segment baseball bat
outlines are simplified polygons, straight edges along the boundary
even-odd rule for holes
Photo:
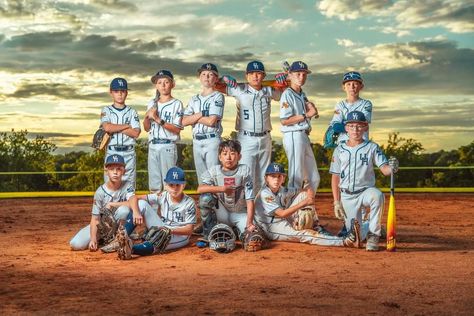
[[[390,190],[390,197],[389,208],[387,218],[387,251],[392,251],[390,252],[396,251],[396,215],[394,191],[395,191],[394,186],[394,173],[392,169],[390,181],[391,181]]]

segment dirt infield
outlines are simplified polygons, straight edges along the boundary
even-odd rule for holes
[[[386,252],[368,253],[362,249],[333,248],[280,242],[272,244],[272,248],[256,253],[246,253],[240,249],[225,255],[191,245],[183,249],[157,256],[144,257],[124,262],[116,259],[116,254],[93,253],[88,251],[74,252],[69,250],[68,240],[89,221],[91,198],[22,199],[0,200],[0,314],[128,314],[283,315],[335,314],[350,315],[386,314],[403,315],[472,315],[474,308],[474,194],[398,194],[396,202],[398,221],[398,250],[395,254]],[[323,222],[328,224],[329,230],[336,231],[340,223],[333,219],[330,194],[321,194],[317,202],[318,209]]]

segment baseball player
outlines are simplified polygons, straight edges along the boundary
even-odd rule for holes
[[[347,115],[345,129],[348,136],[348,140],[340,144],[334,151],[330,169],[332,176],[331,184],[334,201],[334,210],[336,218],[345,220],[346,227],[350,227],[351,219],[357,219],[358,223],[362,223],[361,206],[370,209],[369,218],[369,230],[366,245],[367,251],[377,251],[381,230],[381,222],[384,206],[384,197],[381,191],[375,187],[375,181],[374,164],[378,167],[385,176],[389,176],[393,172],[398,172],[398,160],[392,156],[388,161],[378,145],[370,141],[364,140],[364,135],[368,128],[368,122],[363,111],[352,111]]]
[[[149,147],[148,158],[149,191],[154,192],[161,192],[163,188],[163,182],[166,171],[177,164],[177,148],[176,143],[180,138],[180,133],[182,129],[181,123],[183,114],[183,106],[181,101],[172,97],[171,92],[175,85],[173,74],[167,70],[160,70],[151,78],[151,82],[155,85],[157,92],[157,96],[148,103],[147,110],[144,121],[144,129],[149,133],[148,142]]]
[[[121,155],[125,160],[126,165],[125,170],[124,180],[130,182],[135,188],[136,178],[136,157],[135,148],[136,140],[141,132],[138,112],[125,104],[128,93],[128,85],[126,80],[122,78],[114,78],[110,84],[110,94],[113,100],[113,104],[102,108],[100,122],[102,127],[107,133],[111,135],[109,143],[107,147],[105,157],[113,155]],[[104,173],[104,182],[107,182],[107,173]]]
[[[272,163],[266,168],[265,184],[260,193],[256,199],[256,220],[265,231],[270,240],[275,240],[307,243],[316,245],[327,246],[336,246],[359,247],[359,231],[358,226],[355,221],[350,232],[346,237],[340,237],[334,236],[321,227],[315,215],[316,223],[314,229],[295,230],[292,224],[294,217],[299,210],[305,207],[314,207],[314,192],[309,188],[304,189],[288,188],[282,187],[286,177],[283,165],[276,163]]]
[[[218,80],[218,69],[213,63],[205,63],[198,69],[199,77],[202,87],[201,93],[193,96],[185,110],[182,122],[183,126],[192,125],[193,139],[193,155],[199,184],[202,183],[201,178],[202,174],[212,166],[219,165],[218,154],[218,148],[221,141],[222,128],[221,121],[223,116],[224,106],[224,97],[222,93],[214,90],[215,85]]]
[[[250,170],[247,165],[239,164],[241,147],[239,142],[235,140],[225,140],[220,143],[218,150],[220,165],[212,167],[202,175],[202,184],[199,185],[197,191],[201,194],[200,199],[200,209],[203,220],[203,240],[206,241],[210,231],[216,223],[223,223],[232,227],[236,227],[242,240],[245,229],[252,231],[255,227],[253,222],[254,218],[254,199],[253,182]]]
[[[160,215],[154,223],[149,225],[160,227],[164,226],[171,229],[171,239],[169,244],[167,245],[166,250],[181,248],[188,244],[191,235],[193,231],[193,227],[196,222],[196,208],[194,200],[183,192],[185,187],[185,175],[183,170],[177,167],[173,167],[168,170],[165,179],[165,191],[160,194],[153,193],[146,195],[138,196],[141,207],[156,214],[155,209],[151,206],[156,205]],[[136,227],[130,215],[123,226],[124,230],[118,235],[126,241],[120,241],[121,251],[118,252],[124,255],[118,257],[121,259],[131,259],[131,254],[142,255],[151,255],[156,253],[153,244],[149,241],[134,245],[129,236]]]
[[[236,80],[230,76],[224,76],[223,80],[227,85],[226,91],[220,91],[234,97],[237,101],[237,106],[236,129],[238,132],[238,139],[242,146],[242,157],[240,163],[248,165],[254,177],[254,188],[257,193],[262,184],[266,166],[270,163],[272,147],[272,142],[270,133],[272,128],[271,123],[271,100],[279,100],[281,95],[281,91],[272,87],[263,87],[262,82],[266,75],[263,63],[259,61],[253,61],[247,64],[246,73],[247,84],[237,84]]]
[[[359,95],[364,86],[362,77],[359,72],[354,71],[343,74],[342,87],[346,94],[346,99],[340,101],[336,104],[333,117],[328,128],[335,128],[337,124],[344,124],[349,113],[353,111],[358,111],[363,112],[368,124],[371,124],[372,110],[372,105],[371,101],[359,97]],[[346,141],[348,139],[348,135],[344,131],[339,134],[337,141],[339,143]],[[369,140],[369,128],[363,135],[363,140]]]
[[[311,129],[310,119],[318,114],[318,112],[314,104],[308,101],[302,89],[310,72],[306,64],[300,61],[295,61],[290,67],[288,75],[290,82],[290,86],[283,93],[280,100],[280,110],[281,130],[283,134],[283,146],[287,155],[289,168],[288,173],[289,177],[288,182],[288,186],[301,189],[306,181],[311,187],[315,192],[319,186],[320,178],[315,158],[313,153],[309,136]]]

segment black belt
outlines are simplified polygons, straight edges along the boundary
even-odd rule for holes
[[[153,144],[168,144],[172,143],[172,141],[167,139],[152,139],[151,142]]]
[[[258,133],[256,132],[242,131],[243,135],[250,136],[261,137],[266,135],[270,133],[270,131],[266,131]]]
[[[209,134],[200,134],[194,135],[194,139],[197,140],[202,140],[206,139],[215,138],[217,137],[217,134],[213,133]]]
[[[306,129],[307,130],[297,130],[294,132],[304,132],[305,134],[310,135],[310,131]]]
[[[366,190],[368,188],[364,188],[354,191],[350,191],[346,189],[341,188],[340,191],[346,194],[353,195],[358,194]]]
[[[114,145],[116,146],[111,145],[107,147],[109,150],[118,151],[128,151],[134,149],[134,146],[132,145],[126,145],[128,146],[122,145]]]

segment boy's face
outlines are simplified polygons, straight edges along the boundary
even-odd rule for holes
[[[105,169],[110,182],[115,183],[120,183],[125,172],[125,168],[123,165],[119,164],[109,164]]]
[[[285,174],[269,174],[265,176],[265,180],[267,185],[272,191],[272,192],[276,192],[280,189],[283,184],[285,180],[286,176]]]
[[[166,78],[158,78],[155,84],[156,89],[158,90],[161,95],[169,95],[171,94],[171,90],[173,89],[175,85],[173,80],[170,79],[165,77]]]
[[[307,77],[307,72],[303,71],[300,71],[296,72],[290,72],[288,75],[289,78],[292,84],[294,84],[300,87],[304,85],[306,81]]]
[[[250,85],[251,86],[255,88],[260,88],[262,84],[262,82],[265,77],[265,73],[261,72],[249,72],[251,73],[247,73],[246,76],[247,81]]]
[[[347,96],[358,97],[360,92],[364,86],[363,83],[362,83],[358,81],[348,81],[343,84],[343,89],[346,93]]]
[[[232,170],[236,168],[240,159],[241,155],[237,152],[226,147],[222,149],[222,150],[219,154],[219,160],[224,170]]]
[[[113,100],[114,104],[118,104],[121,105],[125,104],[125,101],[127,97],[128,93],[128,91],[126,90],[110,90],[110,94]]]
[[[185,186],[185,184],[175,184],[167,183],[165,186],[166,191],[169,193],[172,198],[178,198],[182,196]]]
[[[348,134],[349,138],[349,140],[357,141],[361,141],[364,133],[367,129],[368,127],[367,123],[357,122],[350,122],[352,123],[348,123],[345,125],[345,129]]]
[[[200,73],[199,77],[201,84],[204,88],[213,88],[215,85],[218,79],[218,76],[213,72],[205,70]]]

